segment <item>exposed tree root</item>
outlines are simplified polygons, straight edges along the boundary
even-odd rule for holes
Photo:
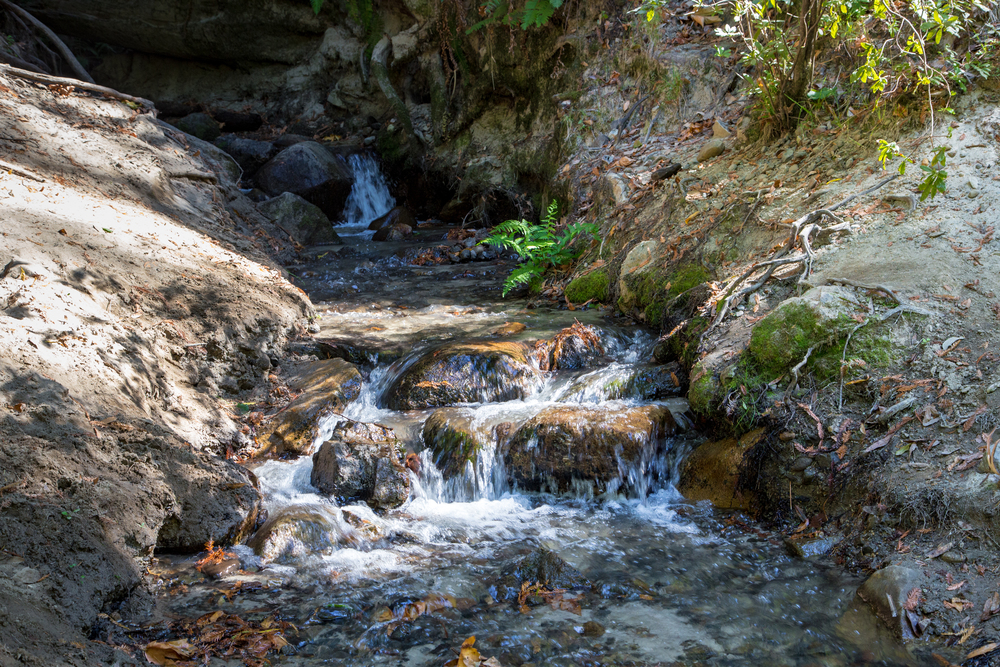
[[[790,233],[785,243],[769,260],[756,263],[736,279],[730,283],[724,292],[721,303],[706,334],[722,322],[733,303],[760,289],[773,275],[777,268],[784,265],[802,263],[802,270],[798,283],[804,282],[811,275],[813,262],[816,254],[811,245],[822,237],[837,232],[851,232],[850,224],[837,217],[833,212],[849,203],[858,197],[876,190],[895,179],[899,175],[891,175],[870,188],[855,194],[828,208],[811,211],[790,224]],[[765,272],[751,284],[741,289],[736,289],[762,268]],[[791,257],[785,256],[800,244],[804,253]],[[829,218],[836,223],[825,227],[819,224],[823,218]]]
[[[6,171],[37,182],[45,182],[45,179],[8,162],[0,160],[0,170]]]
[[[58,52],[70,67],[79,80],[91,84],[96,84],[64,42],[49,28],[31,14],[8,0],[0,0],[0,6],[26,21],[50,40]]]
[[[84,82],[77,79],[53,76],[34,72],[6,65],[0,63],[0,74],[5,74],[28,80],[34,81],[48,85],[56,85],[65,86],[136,104],[150,111],[155,111],[155,104],[149,100],[125,94],[110,88],[91,83]]]

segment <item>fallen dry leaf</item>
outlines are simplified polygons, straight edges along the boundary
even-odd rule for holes
[[[963,580],[946,588],[949,591],[953,591],[958,590],[963,586],[965,585],[966,581],[967,580]]]
[[[949,542],[939,546],[927,554],[927,558],[931,559],[936,558],[942,555],[948,551],[953,547],[954,542]]]
[[[980,647],[972,651],[966,656],[966,661],[974,658],[983,656],[997,649],[1000,645],[1000,644],[993,642]]]
[[[175,661],[189,658],[194,648],[187,640],[175,640],[168,642],[151,642],[146,645],[144,649],[145,656],[148,662],[158,665],[166,665]]]

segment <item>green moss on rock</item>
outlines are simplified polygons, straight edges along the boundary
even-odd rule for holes
[[[782,374],[803,359],[810,347],[818,351],[838,340],[849,328],[850,319],[844,315],[825,320],[817,308],[803,302],[787,302],[763,319],[755,328],[751,336],[749,350],[761,371],[774,377]]]
[[[565,289],[565,296],[571,303],[584,303],[590,300],[595,300],[602,303],[607,299],[610,280],[607,270],[599,269],[580,276],[571,281]]]
[[[720,390],[720,382],[714,375],[711,369],[699,362],[692,368],[688,400],[692,410],[696,415],[707,416],[713,413],[715,404]]]

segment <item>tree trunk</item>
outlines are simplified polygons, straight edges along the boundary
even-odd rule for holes
[[[806,97],[811,85],[818,32],[822,15],[823,0],[800,0],[799,37],[801,44],[796,53],[791,72],[782,83],[777,101],[779,105],[778,111],[782,129],[793,129],[801,116]]]

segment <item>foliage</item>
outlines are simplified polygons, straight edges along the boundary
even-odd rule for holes
[[[920,188],[923,199],[943,192],[946,176],[943,155],[935,145],[935,114],[943,104],[946,113],[950,97],[966,90],[970,80],[992,76],[997,70],[1000,33],[990,19],[989,3],[978,0],[909,0],[905,3],[882,0],[735,0],[724,5],[734,19],[715,30],[716,35],[735,41],[749,91],[756,97],[756,112],[763,128],[781,132],[793,128],[799,119],[812,113],[810,106],[849,108],[878,107],[890,101],[924,99],[929,115],[932,159],[921,167],[925,175]],[[837,75],[814,87],[812,66],[820,42],[827,54],[847,55],[851,62],[847,83]],[[895,144],[879,140],[879,160],[884,168],[890,159],[902,158],[900,174],[915,160],[903,154]],[[653,20],[668,0],[645,0],[636,11]],[[718,45],[717,54],[729,58],[729,49]]]
[[[495,23],[500,23],[506,25],[519,25],[524,30],[535,27],[541,27],[547,24],[557,9],[563,5],[564,0],[525,0],[522,7],[508,0],[487,0],[479,7],[480,15],[485,18],[468,28],[467,35]]]
[[[598,226],[593,223],[574,223],[568,226],[559,234],[556,229],[559,202],[553,201],[548,208],[546,214],[538,225],[523,220],[509,220],[497,226],[491,235],[480,243],[497,246],[515,251],[522,262],[505,280],[503,292],[504,297],[517,285],[534,282],[539,279],[546,269],[568,263],[577,257],[582,250],[573,247],[574,240],[579,236],[597,238]]]
[[[603,302],[607,299],[610,280],[608,272],[602,268],[590,272],[574,279],[566,286],[564,293],[567,300],[577,304],[593,300]]]

